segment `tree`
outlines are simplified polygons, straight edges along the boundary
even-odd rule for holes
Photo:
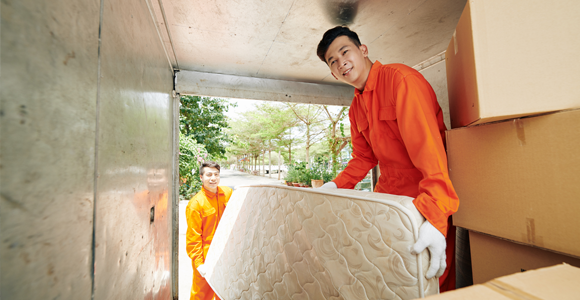
[[[344,124],[340,122],[348,115],[348,107],[342,107],[336,114],[331,112],[328,106],[322,106],[330,122],[328,136],[329,149],[332,156],[332,172],[335,177],[338,170],[338,155],[350,141],[350,136],[346,136],[344,132]],[[337,125],[340,132],[339,136],[337,129]]]
[[[270,163],[271,161],[271,151],[279,151],[283,141],[285,141],[285,133],[289,127],[293,126],[296,122],[292,114],[284,106],[279,104],[266,102],[266,103],[256,105],[256,109],[251,111],[247,111],[239,115],[236,119],[232,121],[232,129],[229,130],[229,134],[233,137],[233,141],[228,149],[228,153],[239,157],[250,156],[255,164],[261,155],[263,160],[267,151]],[[270,165],[269,170],[271,170],[271,162]]]
[[[256,106],[257,110],[252,115],[253,120],[259,125],[259,130],[257,134],[265,141],[265,150],[268,151],[269,157],[269,173],[271,178],[271,152],[278,150],[278,155],[280,158],[280,148],[288,144],[286,138],[286,131],[295,125],[297,121],[289,111],[279,104],[269,103],[264,103]],[[279,171],[281,162],[278,158],[278,169]],[[280,179],[280,172],[278,172],[278,179]]]
[[[225,114],[231,107],[235,107],[235,104],[230,104],[227,100],[216,98],[193,96],[181,96],[180,117],[180,130],[184,135],[192,137],[199,144],[204,145],[207,152],[216,158],[223,158],[226,151],[226,145],[230,140],[225,131],[228,127],[228,120]]]
[[[232,121],[232,126],[228,131],[229,135],[233,138],[227,150],[230,154],[234,154],[240,160],[243,162],[249,162],[251,167],[255,162],[255,161],[264,148],[263,141],[258,133],[260,129],[260,125],[253,120],[252,111],[248,111],[241,114],[239,117]]]
[[[305,148],[306,152],[305,156],[305,160],[307,163],[307,168],[309,165],[309,151],[310,147],[321,139],[324,132],[321,126],[323,121],[322,117],[323,109],[320,105],[301,105],[294,103],[287,103],[287,105],[292,111],[298,119],[304,125],[305,135]]]

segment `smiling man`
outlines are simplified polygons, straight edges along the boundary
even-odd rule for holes
[[[413,203],[426,220],[420,227],[418,240],[411,251],[419,254],[427,247],[432,255],[426,278],[439,277],[440,291],[455,289],[455,229],[451,224],[450,216],[458,209],[459,201],[450,180],[448,173],[444,139],[445,126],[441,109],[431,86],[418,71],[403,64],[389,64],[383,65],[377,61],[373,63],[369,58],[369,51],[366,45],[361,44],[357,34],[346,27],[339,26],[327,31],[318,45],[317,54],[321,60],[327,64],[334,78],[355,87],[355,95],[350,107],[349,116],[351,124],[351,139],[353,147],[352,159],[344,170],[331,182],[325,184],[323,188],[352,188],[365,177],[369,170],[378,164],[381,174],[375,188],[375,192],[403,195],[415,198]]]
[[[220,181],[220,167],[216,162],[203,162],[199,171],[203,187],[189,202],[186,208],[186,216],[188,227],[186,235],[186,249],[188,256],[192,259],[192,263],[194,272],[190,299],[202,299],[207,300],[217,298],[214,292],[204,278],[206,270],[204,265],[205,259],[216,229],[227,204],[232,193],[232,189],[225,186],[218,186]]]

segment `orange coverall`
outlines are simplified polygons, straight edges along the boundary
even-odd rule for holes
[[[203,187],[189,202],[186,208],[186,216],[188,227],[186,235],[186,250],[188,255],[192,260],[193,272],[193,281],[190,299],[203,300],[213,299],[215,294],[205,279],[200,274],[196,268],[203,264],[216,229],[223,213],[232,193],[232,189],[225,186],[218,186],[218,196],[216,200],[216,194],[208,191]],[[220,299],[216,296],[215,298]]]
[[[439,279],[441,291],[451,290],[455,288],[455,229],[451,224],[450,215],[458,210],[459,200],[449,178],[444,136],[446,130],[441,109],[431,86],[417,70],[401,64],[391,64],[383,65],[377,61],[372,66],[363,92],[357,89],[349,113],[353,151],[352,158],[345,169],[333,180],[338,188],[353,188],[378,163],[381,175],[375,188],[375,192],[403,195],[415,198],[413,203],[426,219],[447,238],[447,269]]]

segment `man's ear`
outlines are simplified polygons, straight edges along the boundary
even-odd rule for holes
[[[368,57],[368,49],[366,45],[362,44],[363,45],[359,46],[359,48],[363,54],[363,55],[365,58]]]
[[[335,74],[331,72],[332,76],[337,80],[339,79],[334,75]]]

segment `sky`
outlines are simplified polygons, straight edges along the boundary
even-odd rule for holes
[[[258,104],[265,101],[258,100],[240,99],[233,98],[229,98],[230,102],[235,102],[239,105],[236,107],[228,109],[230,110],[225,114],[230,118],[235,118],[241,113],[248,111],[254,110],[256,104]]]
[[[225,114],[230,118],[234,118],[241,113],[248,111],[254,110],[255,109],[255,105],[267,101],[257,100],[242,99],[234,98],[229,98],[230,102],[235,102],[239,105],[238,106],[234,108],[230,108],[228,112]],[[329,106],[329,110],[334,113],[339,111],[341,107],[339,106]]]

